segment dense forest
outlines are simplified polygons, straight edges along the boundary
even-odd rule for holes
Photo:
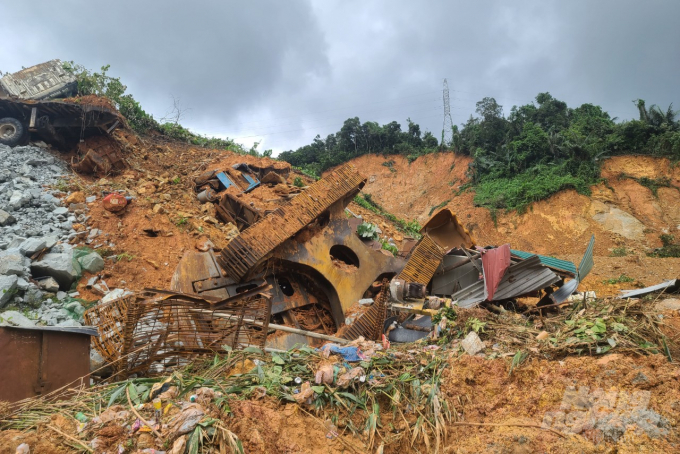
[[[507,117],[494,98],[485,98],[476,104],[476,114],[460,127],[454,125],[452,143],[440,144],[430,132],[421,133],[420,127],[408,119],[408,131],[402,131],[400,124],[394,121],[382,126],[374,122],[361,123],[358,117],[347,119],[338,133],[328,135],[325,140],[318,136],[311,143],[296,150],[280,153],[279,158],[312,173],[318,174],[327,169],[361,155],[371,153],[404,155],[411,161],[424,154],[445,150],[471,156],[473,160],[469,170],[471,185],[475,191],[475,203],[493,209],[524,209],[533,201],[543,199],[565,188],[572,188],[587,195],[590,186],[599,180],[601,160],[608,156],[626,154],[643,154],[668,157],[675,161],[680,160],[680,125],[671,106],[664,110],[657,106],[647,107],[642,99],[634,101],[639,111],[639,120],[618,122],[598,106],[586,103],[574,109],[547,93],[539,93],[534,103],[512,107]],[[662,181],[641,182],[658,187],[669,184]]]

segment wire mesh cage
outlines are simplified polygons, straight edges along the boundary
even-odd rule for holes
[[[98,304],[88,309],[83,315],[84,320],[86,325],[97,327],[99,335],[92,337],[92,342],[95,349],[108,362],[114,362],[118,360],[121,354],[121,347],[124,342],[124,331],[128,307],[138,299],[143,299],[145,295],[132,294],[104,303]]]
[[[250,346],[264,347],[271,310],[271,296],[267,293],[249,293],[220,301],[214,301],[191,295],[157,291],[123,298],[92,308],[85,314],[88,323],[99,327],[100,337],[95,342],[95,348],[109,361],[113,363],[115,369],[126,374],[159,374],[166,370],[184,366],[197,356],[223,350],[225,346],[235,350]]]

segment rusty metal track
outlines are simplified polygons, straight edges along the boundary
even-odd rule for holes
[[[352,340],[356,339],[362,336],[368,340],[376,341],[380,340],[387,314],[389,295],[389,280],[383,280],[381,292],[377,296],[373,305],[360,317],[355,321],[352,325],[341,337],[345,339]]]
[[[229,276],[237,280],[243,279],[248,272],[264,261],[273,250],[306,226],[326,210],[333,204],[351,195],[362,187],[366,180],[352,164],[347,164],[332,172],[329,176],[318,181],[294,198],[290,202],[274,211],[254,224],[231,241],[222,252],[218,260]]]
[[[401,279],[407,282],[420,283],[426,286],[434,275],[444,256],[445,251],[441,248],[426,234],[415,247],[404,268],[396,278]]]

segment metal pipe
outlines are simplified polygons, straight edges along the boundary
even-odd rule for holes
[[[346,344],[350,342],[349,340],[326,335],[314,332],[302,330],[282,325],[269,323],[267,327],[275,330],[303,335],[309,337],[325,340],[337,343]],[[232,315],[213,313],[212,311],[196,309],[192,309],[193,312],[209,313],[216,317],[223,318],[232,318]],[[244,318],[243,321],[249,323],[259,326],[264,326],[263,322],[251,319]]]

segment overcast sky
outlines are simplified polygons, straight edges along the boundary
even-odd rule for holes
[[[666,108],[671,102],[680,109],[680,1],[637,0],[501,1],[291,1],[118,0],[113,3],[93,0],[2,0],[0,71],[11,72],[51,59],[72,60],[94,70],[109,63],[112,75],[119,76],[142,106],[159,120],[172,110],[173,98],[179,100],[184,116],[182,122],[195,132],[234,138],[245,145],[260,140],[260,150],[272,148],[275,152],[296,148],[338,130],[349,116],[384,123],[397,119],[404,126],[408,117],[440,138],[443,118],[442,80],[448,78],[454,124],[463,123],[474,111],[475,103],[486,96],[495,97],[507,114],[512,106],[531,102],[538,92],[547,91],[574,107],[586,102],[600,105],[613,116],[629,120],[637,115],[632,99],[641,98]]]

